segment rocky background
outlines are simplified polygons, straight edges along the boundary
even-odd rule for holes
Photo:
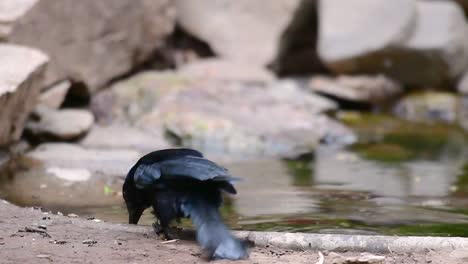
[[[312,152],[317,144],[352,144],[356,139],[354,133],[334,118],[343,110],[388,111],[404,119],[419,122],[446,122],[468,128],[467,110],[468,78],[468,26],[465,13],[468,9],[468,1],[378,0],[239,0],[235,1],[221,0],[0,0],[0,144],[4,150],[0,154],[0,164],[16,153],[26,152],[29,157],[40,159],[52,169],[79,169],[80,178],[99,172],[122,175],[138,157],[151,150],[174,146],[189,146],[197,148],[218,159],[243,159],[273,157],[289,158]],[[68,171],[63,170],[55,173],[65,175]]]

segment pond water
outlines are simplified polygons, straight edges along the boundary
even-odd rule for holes
[[[318,147],[313,158],[298,160],[254,160],[224,164],[235,175],[244,177],[237,185],[238,195],[226,198],[222,211],[229,225],[236,229],[302,232],[362,234],[394,234],[419,235],[468,236],[468,138],[464,131],[456,127],[439,124],[415,124],[384,116],[346,113],[338,117],[356,130],[360,141],[353,146],[342,148],[323,146]],[[111,222],[126,222],[127,216],[120,193],[122,178],[98,176],[89,181],[71,183],[53,176],[33,161],[20,159],[16,161],[14,168],[0,174],[0,196],[16,204],[26,206],[41,206],[48,210],[91,216]],[[153,220],[148,209],[142,220],[142,224],[150,224]]]

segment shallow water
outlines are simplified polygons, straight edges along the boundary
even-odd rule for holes
[[[233,174],[245,178],[237,184],[238,195],[226,198],[223,214],[230,225],[237,229],[336,233],[438,235],[468,236],[468,141],[464,132],[457,128],[443,125],[433,125],[413,124],[381,116],[360,116],[346,115],[341,118],[354,127],[360,136],[360,143],[345,149],[320,146],[312,159],[299,161],[259,160],[224,164]],[[89,216],[113,222],[126,222],[127,218],[120,191],[122,179],[102,176],[92,177],[91,181],[69,182],[52,175],[33,162],[21,160],[21,166],[17,167],[9,174],[4,173],[0,185],[0,195],[16,204],[27,206],[38,205],[50,210]],[[150,224],[153,220],[148,209],[142,220],[142,224]]]

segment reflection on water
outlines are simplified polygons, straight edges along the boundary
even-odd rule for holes
[[[238,196],[228,197],[223,213],[231,227],[240,229],[313,232],[448,235],[468,236],[468,172],[466,136],[456,128],[444,127],[430,127],[405,123],[397,120],[372,118],[362,124],[353,119],[352,124],[362,137],[360,143],[347,149],[336,149],[332,147],[319,147],[311,160],[294,161],[260,160],[225,164],[233,174],[245,178],[237,184]],[[19,205],[39,205],[52,210],[95,217],[109,221],[126,222],[127,218],[120,191],[122,179],[103,176],[93,176],[91,181],[67,181],[42,168],[40,164],[33,164],[29,161],[20,161],[24,165],[14,169],[11,179],[7,179],[4,172],[0,188],[1,196]],[[153,219],[148,209],[141,221],[149,225]]]

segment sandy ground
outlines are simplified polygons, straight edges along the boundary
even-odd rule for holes
[[[178,241],[170,243],[165,243],[154,234],[149,227],[138,227],[100,222],[84,219],[47,214],[38,209],[16,207],[0,200],[0,263],[129,263],[206,263],[196,243],[192,241]],[[310,263],[315,264],[318,260],[318,252],[308,251],[293,251],[269,247],[265,248],[253,247],[250,252],[250,259],[236,263]],[[446,263],[451,264],[468,263],[468,252],[427,252],[423,254],[399,254],[387,255],[385,259],[379,263],[405,264],[410,263]],[[363,263],[361,262],[346,262],[338,257],[332,252],[324,252],[325,258],[324,264],[333,263]],[[348,252],[339,254],[346,256],[357,256],[361,253]],[[231,261],[222,260],[215,263],[227,263]]]

